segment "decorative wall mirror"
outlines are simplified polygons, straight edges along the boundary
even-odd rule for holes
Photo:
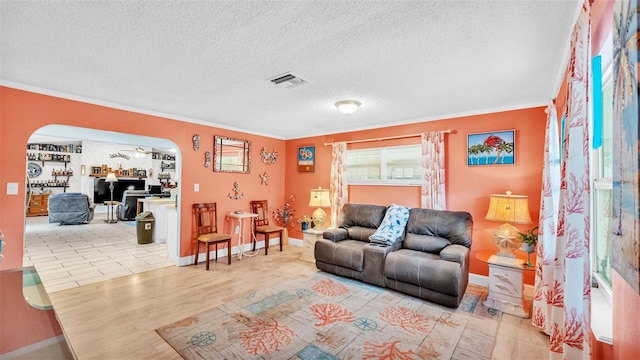
[[[214,162],[213,171],[218,172],[250,173],[250,153],[251,141],[243,140],[220,136],[214,136]]]

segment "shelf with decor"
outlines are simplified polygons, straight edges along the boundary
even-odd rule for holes
[[[113,169],[105,164],[99,166],[90,166],[89,176],[94,177],[106,177],[111,171],[118,177],[140,178],[139,179],[147,178],[147,170],[134,168],[124,169]]]
[[[27,150],[36,151],[61,152],[59,153],[69,153],[82,154],[82,145],[78,144],[68,144],[62,145],[43,143],[28,143],[27,146]]]

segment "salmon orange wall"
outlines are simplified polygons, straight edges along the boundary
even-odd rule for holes
[[[451,129],[455,132],[446,136],[446,172],[447,202],[449,210],[463,210],[471,213],[474,220],[470,270],[474,274],[488,275],[488,265],[475,259],[475,253],[482,250],[495,250],[491,235],[494,228],[501,224],[484,220],[491,193],[503,193],[509,189],[515,194],[528,195],[532,220],[537,223],[539,211],[546,115],[543,107],[462,117],[383,128],[290,140],[286,141],[287,156],[286,173],[286,195],[290,194],[299,200],[296,206],[296,215],[311,214],[314,209],[308,206],[310,188],[329,188],[331,157],[331,146],[324,146],[325,143],[412,134],[437,130]],[[516,129],[516,165],[470,167],[466,165],[467,148],[466,141],[467,134],[510,129]],[[371,186],[349,186],[349,202],[388,205],[392,202],[413,207],[420,204],[418,187]],[[316,154],[315,171],[311,173],[299,173],[296,166],[298,146],[315,145]],[[369,147],[385,146],[387,142],[370,142]],[[289,234],[300,239],[303,234],[297,229]],[[526,283],[533,284],[533,273],[526,276]],[[534,224],[517,226],[522,230],[530,229]],[[412,141],[419,144],[420,138],[416,137]]]
[[[25,202],[26,144],[33,132],[46,125],[59,124],[168,139],[176,144],[181,154],[182,172],[180,183],[180,257],[193,254],[191,243],[191,204],[199,202],[218,202],[218,223],[224,231],[231,231],[231,223],[225,220],[224,214],[232,210],[249,209],[249,201],[255,199],[266,199],[272,204],[279,203],[284,196],[284,159],[268,166],[261,163],[260,150],[263,146],[270,151],[276,149],[284,157],[284,141],[266,137],[121,110],[43,95],[0,86],[0,228],[4,232],[6,245],[2,251],[5,256],[1,269],[22,267],[24,230]],[[213,173],[212,167],[204,168],[204,152],[213,150],[213,135],[227,136],[252,141],[251,160],[251,174]],[[228,196],[236,180],[245,196],[239,200],[232,200]],[[19,195],[7,195],[5,189],[8,182],[19,183]],[[200,151],[194,152],[192,144],[192,135],[200,134]],[[265,172],[271,177],[268,185],[262,185],[259,175]],[[192,186],[199,183],[200,191],[195,193]],[[234,245],[238,240],[234,236]]]

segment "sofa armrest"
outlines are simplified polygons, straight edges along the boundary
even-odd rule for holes
[[[385,276],[384,272],[386,256],[391,252],[398,250],[401,245],[400,241],[391,245],[384,245],[371,243],[366,245],[363,250],[364,251],[363,258],[364,265],[363,268],[363,280],[368,283],[383,287],[385,286]]]
[[[460,264],[462,268],[464,268],[469,265],[467,265],[469,257],[469,249],[461,245],[454,244],[447,246],[441,250],[440,254],[440,258],[447,261],[456,262]]]
[[[323,233],[323,238],[326,239],[336,242],[347,240],[349,237],[348,231],[346,229],[342,228],[335,228],[337,229],[333,229],[325,230]]]

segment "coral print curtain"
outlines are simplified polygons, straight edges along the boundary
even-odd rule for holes
[[[571,42],[571,58],[569,63],[567,79],[567,103],[564,111],[565,115],[563,150],[560,173],[560,188],[556,232],[553,231],[555,213],[552,199],[554,179],[550,176],[552,161],[545,163],[540,227],[542,234],[538,251],[532,323],[550,335],[549,359],[590,359],[590,280],[589,257],[589,210],[590,206],[588,125],[590,49],[590,3],[585,1],[572,33]],[[548,128],[545,157],[552,158],[551,152],[554,147],[551,131]]]
[[[330,178],[330,195],[332,204],[331,209],[331,223],[333,226],[337,226],[337,220],[339,211],[343,205],[347,202],[348,198],[347,173],[346,168],[346,162],[347,146],[346,142],[337,142],[332,144],[332,158]]]
[[[435,131],[423,134],[421,137],[422,151],[422,159],[423,181],[421,189],[421,207],[426,208],[440,210],[446,210],[445,185],[445,156],[444,139],[445,133],[442,131]]]

